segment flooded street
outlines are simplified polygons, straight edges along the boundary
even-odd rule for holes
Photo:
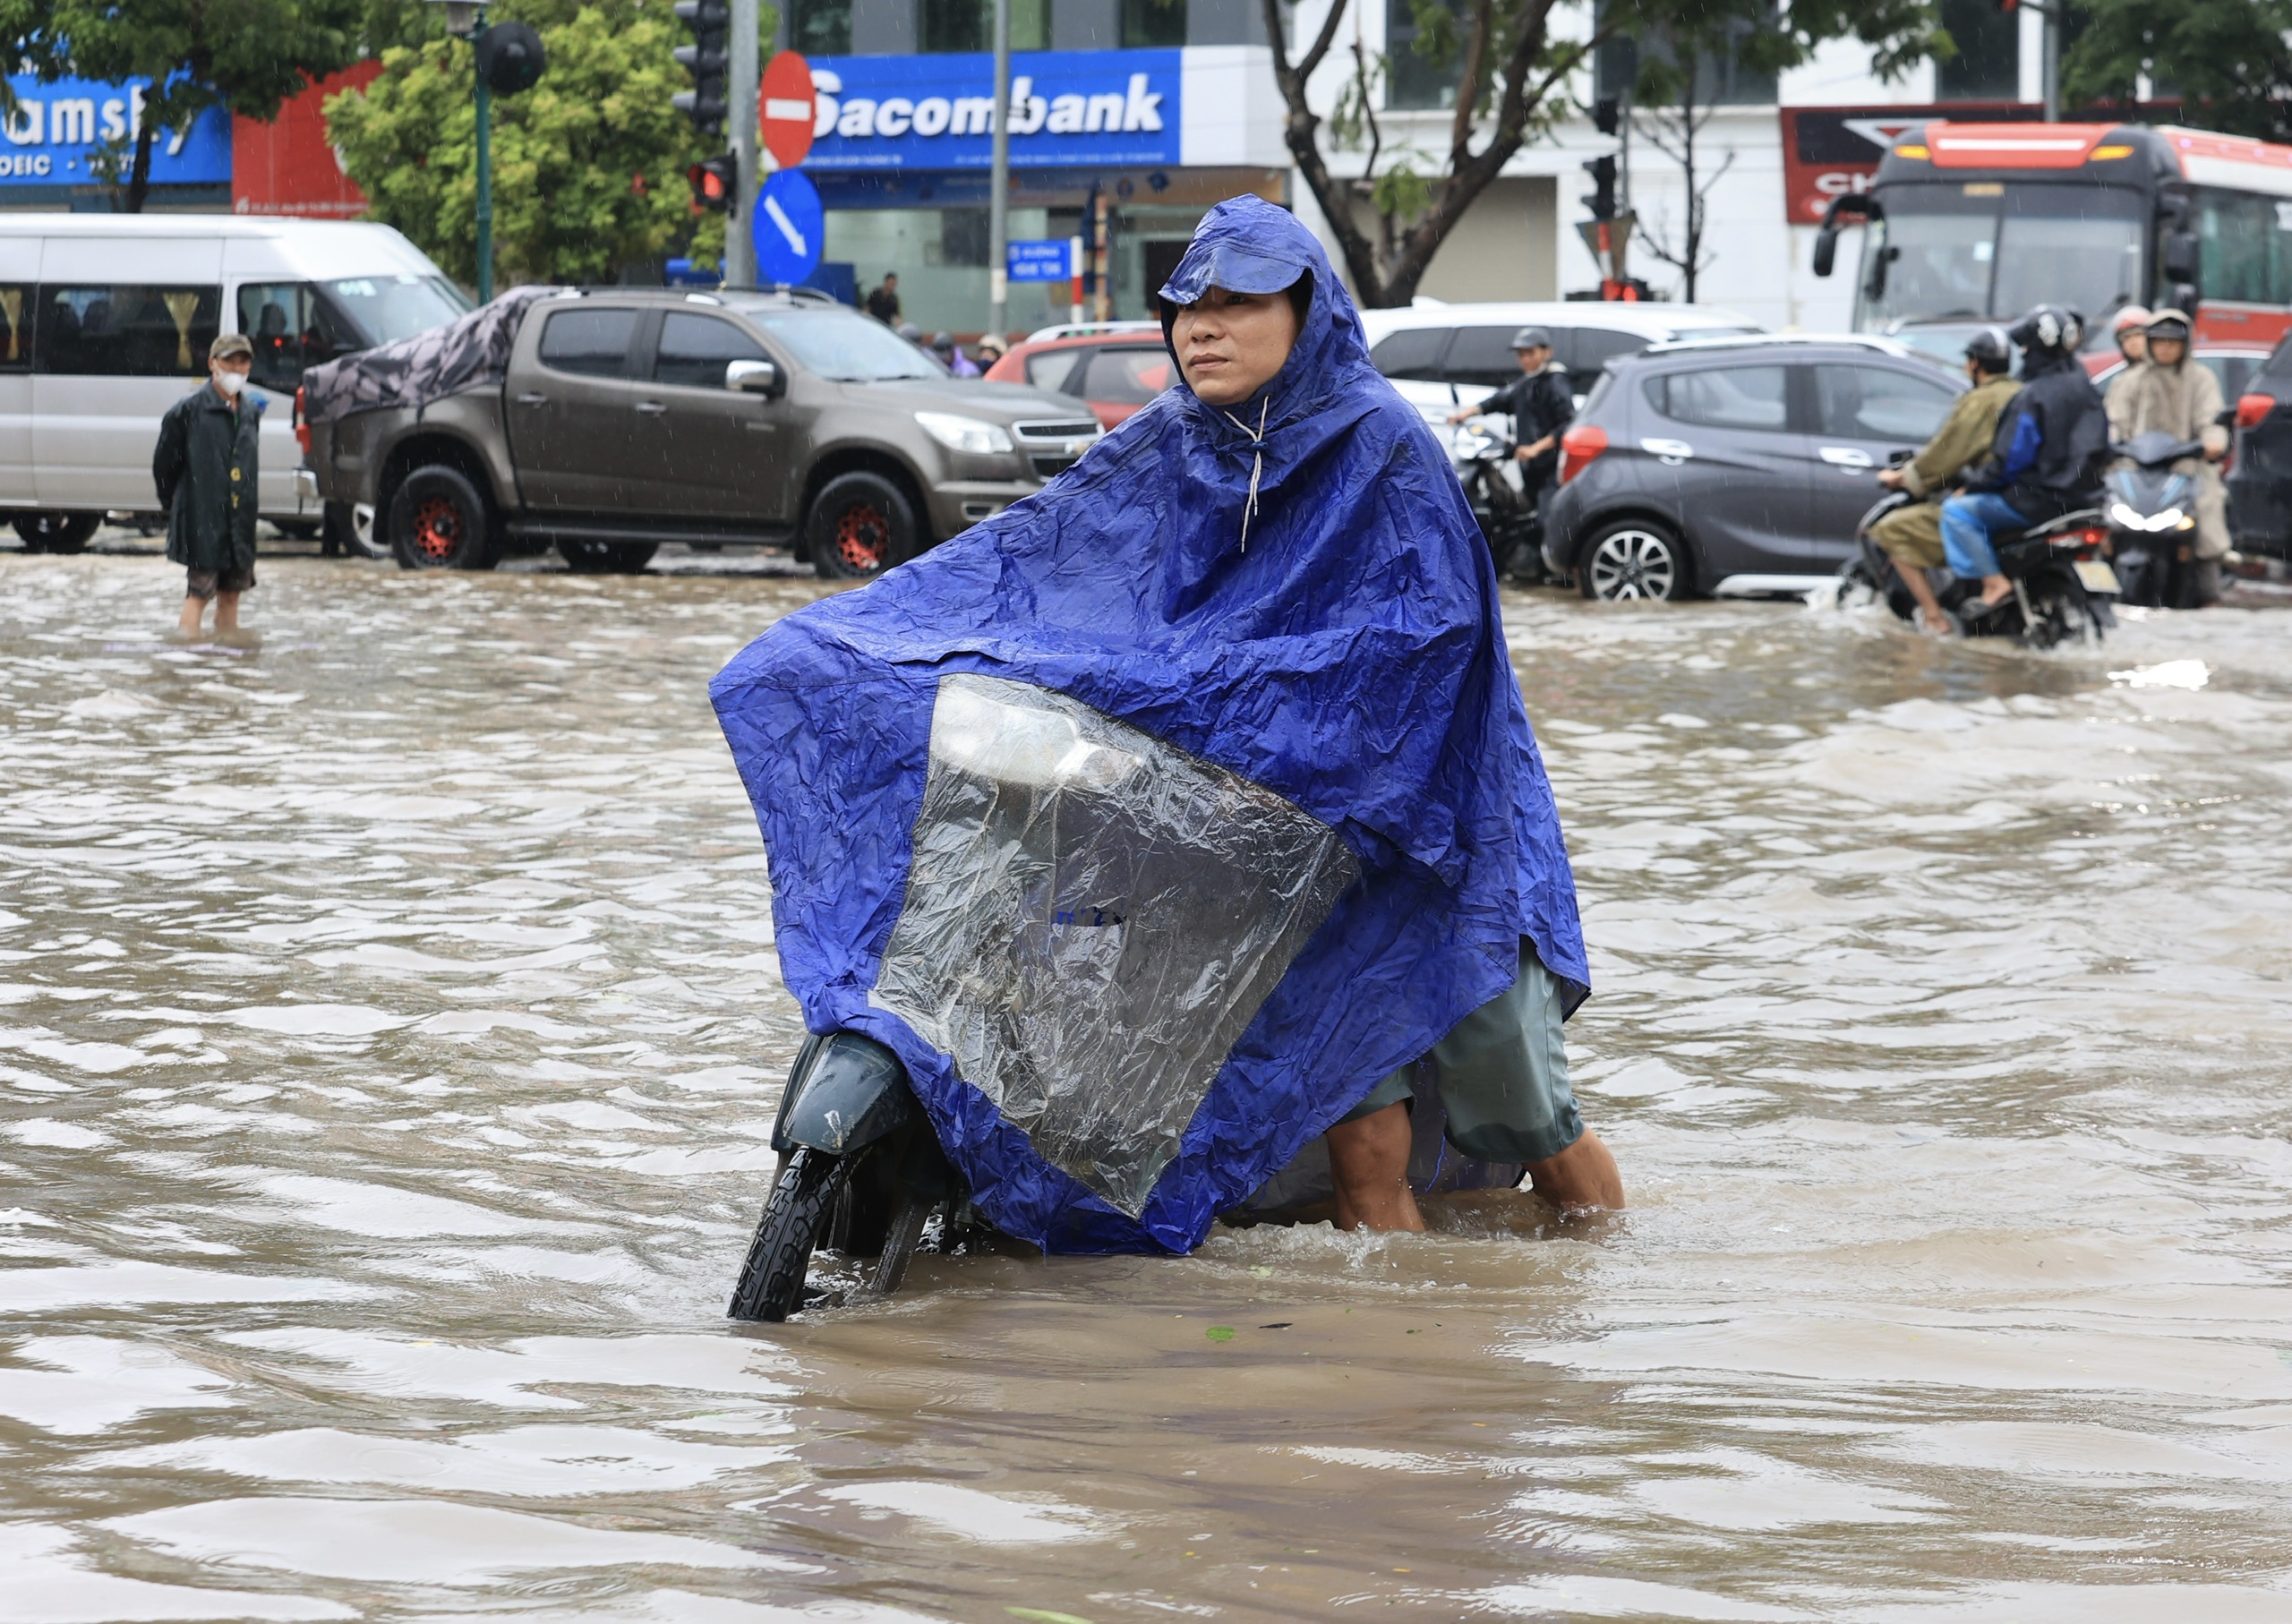
[[[0,558],[0,1620],[578,1619],[614,1624],[1324,1619],[2292,1620],[2292,613],[2152,615],[2090,654],[1928,644],[1884,620],[1763,603],[1608,609],[1508,591],[1514,655],[1569,831],[1597,987],[1569,1032],[1583,1113],[1614,1149],[1634,1204],[1621,1219],[1561,1227],[1527,1197],[1460,1199],[1424,1237],[1221,1229],[1193,1259],[920,1259],[899,1297],[780,1327],[732,1327],[722,1310],[771,1175],[770,1110],[802,1029],[777,974],[764,855],[705,693],[731,652],[821,587],[759,574],[406,576],[388,566],[264,559],[255,652],[168,646],[180,577],[149,557]]]

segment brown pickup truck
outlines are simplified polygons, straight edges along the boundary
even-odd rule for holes
[[[520,289],[447,327],[312,371],[296,404],[308,477],[326,502],[349,505],[376,551],[386,546],[406,568],[490,568],[503,557],[555,547],[576,570],[641,570],[662,543],[788,547],[827,577],[872,576],[1028,495],[1075,460],[1102,431],[1076,403],[1031,389],[953,378],[936,360],[874,321],[809,293]]]

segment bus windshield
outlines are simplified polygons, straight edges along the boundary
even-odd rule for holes
[[[2039,303],[2060,303],[2082,312],[2091,324],[2139,295],[2151,207],[2145,193],[2125,187],[1994,181],[1957,183],[1911,182],[1881,189],[1885,217],[1867,232],[1855,325],[1863,330],[1894,331],[1911,323],[2012,320]]]

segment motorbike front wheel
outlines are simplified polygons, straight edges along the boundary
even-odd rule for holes
[[[780,1322],[801,1307],[809,1261],[851,1171],[851,1158],[801,1146],[795,1150],[766,1204],[727,1312],[730,1317],[750,1321]]]

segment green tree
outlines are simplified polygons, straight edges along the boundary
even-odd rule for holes
[[[135,129],[106,156],[124,211],[140,213],[148,192],[153,144],[159,132],[185,130],[205,109],[216,107],[266,121],[310,79],[333,73],[356,58],[366,0],[0,0],[0,49],[45,82],[73,75],[115,83],[140,77],[150,80]],[[0,79],[0,106],[14,100]]]
[[[2084,24],[2064,57],[2064,99],[2071,105],[2134,102],[2138,77],[2146,73],[2164,94],[2176,94],[2183,100],[2185,123],[2276,141],[2292,139],[2292,8],[2287,0],[2083,0]]]
[[[518,19],[535,26],[544,42],[548,67],[535,90],[492,102],[494,238],[500,281],[611,281],[624,262],[649,258],[689,236],[702,258],[721,252],[723,217],[694,222],[685,168],[717,149],[670,105],[690,80],[671,54],[688,37],[665,0],[508,0],[490,9],[492,20]],[[463,282],[475,281],[475,131],[472,47],[445,35],[440,7],[386,0],[375,11],[372,31],[384,40],[382,73],[366,89],[330,98],[325,114],[347,172],[369,198],[369,217],[396,227]]]
[[[1287,0],[1261,0],[1274,52],[1275,77],[1287,106],[1285,141],[1338,243],[1347,272],[1361,302],[1372,307],[1406,306],[1448,235],[1520,148],[1567,108],[1569,81],[1608,38],[1719,36],[1769,69],[1796,66],[1824,41],[1852,36],[1875,48],[1877,72],[1890,78],[1947,44],[1929,0],[1604,0],[1587,38],[1557,38],[1555,21],[1572,21],[1573,0],[1411,0],[1416,35],[1411,47],[1434,63],[1455,63],[1458,84],[1445,145],[1431,150],[1390,138],[1378,108],[1392,64],[1355,38],[1350,65],[1326,120],[1310,103],[1307,93],[1353,11],[1353,0],[1331,0],[1316,36],[1296,51]],[[1324,129],[1335,147],[1366,150],[1364,175],[1334,175],[1323,149]]]

